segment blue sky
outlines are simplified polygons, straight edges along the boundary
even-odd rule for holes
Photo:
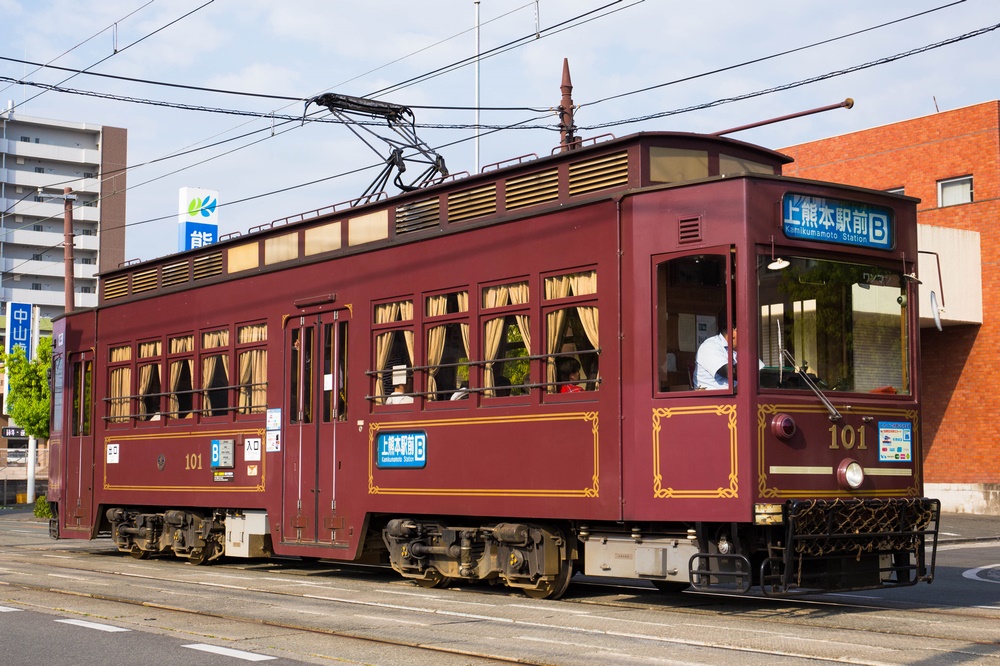
[[[16,114],[124,127],[129,134],[127,259],[151,259],[175,248],[178,188],[199,187],[220,191],[220,233],[242,232],[269,221],[355,198],[373,181],[378,169],[339,175],[378,163],[379,157],[342,125],[272,121],[268,114],[301,115],[305,98],[328,91],[414,106],[473,107],[475,67],[469,65],[403,86],[399,84],[475,56],[474,0],[397,1],[255,0],[0,0],[0,56],[152,81],[293,98],[288,100],[204,92],[102,78],[41,69],[8,60],[0,61],[0,76],[123,97],[260,114],[256,117],[190,110],[50,91],[0,81],[0,101],[13,100]],[[480,63],[480,106],[518,109],[481,112],[480,122],[496,127],[525,122],[532,128],[485,133],[479,141],[480,166],[531,153],[547,155],[558,141],[550,108],[558,104],[562,59],[569,58],[582,137],[661,130],[711,132],[854,98],[853,110],[841,109],[731,135],[772,149],[998,99],[1000,29],[892,60],[898,56],[1000,24],[1000,4],[992,0],[840,0],[836,2],[792,0],[619,0],[480,0],[480,51],[500,50]],[[472,129],[418,128],[421,139],[440,150],[452,172],[476,170]],[[414,108],[417,123],[468,126],[476,119],[472,110]],[[737,101],[681,113],[676,111],[742,97]],[[179,158],[160,158],[218,143]],[[267,192],[280,193],[234,203]],[[663,117],[621,123],[658,114]]]

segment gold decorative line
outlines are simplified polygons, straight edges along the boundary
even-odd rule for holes
[[[686,498],[718,498],[733,499],[738,497],[738,461],[737,416],[736,406],[731,404],[712,405],[685,407],[659,408],[654,409],[652,414],[653,466],[653,497],[659,499]],[[696,414],[711,414],[727,417],[730,440],[730,471],[728,475],[729,487],[722,486],[712,489],[679,490],[671,487],[663,488],[662,483],[660,448],[660,434],[663,420],[677,416],[694,415]]]
[[[214,492],[218,493],[239,492],[264,492],[265,489],[263,484],[252,486],[241,486],[226,482],[217,482],[216,487],[210,486],[118,486],[105,484],[104,489],[109,490],[168,492]]]
[[[105,435],[105,444],[114,443],[119,443],[125,441],[158,440],[161,439],[178,439],[198,437],[215,437],[223,435],[257,435],[264,437],[266,432],[262,427],[255,430],[244,429],[238,430],[193,431],[142,434],[115,436],[111,435]]]
[[[521,497],[578,497],[599,498],[599,412],[563,412],[544,415],[518,415],[456,418],[452,419],[435,419],[369,423],[368,484],[368,492],[372,495],[421,495],[477,497],[492,496]],[[420,428],[540,422],[581,421],[590,422],[593,439],[593,463],[592,486],[579,489],[530,489],[520,488],[498,489],[423,488],[388,488],[376,485],[374,480],[376,455],[375,444],[379,431],[387,431]]]

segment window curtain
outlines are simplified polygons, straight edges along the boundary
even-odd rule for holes
[[[427,357],[426,362],[429,367],[427,371],[427,392],[431,394],[429,399],[436,399],[437,385],[436,378],[443,353],[446,339],[448,324],[431,327],[428,331],[427,346]],[[447,314],[447,295],[429,297],[427,301],[427,313],[429,317],[439,316]]]
[[[131,367],[118,367],[111,370],[109,378],[110,388],[109,415],[111,422],[125,422],[130,415],[129,404],[130,397],[129,393],[131,384]],[[125,346],[111,349],[109,355],[111,363],[119,363],[131,360],[131,347]]]
[[[266,363],[267,353],[265,349],[255,349],[239,353],[239,384],[238,407],[241,414],[263,413],[266,408],[266,377],[267,367]],[[241,327],[238,332],[238,344],[248,344],[262,342],[267,340],[267,329],[265,323]]]
[[[486,320],[484,328],[484,381],[485,395],[492,397],[496,393],[491,389],[495,385],[493,371],[495,361],[503,334],[505,317]],[[509,303],[509,289],[507,285],[484,288],[484,309],[503,307]]]
[[[599,349],[599,315],[597,306],[587,306],[581,305],[576,308],[577,314],[589,342],[594,349]],[[571,290],[574,295],[597,294],[597,279],[596,270],[568,276],[571,284]],[[594,384],[592,390],[596,390],[598,385]],[[581,377],[586,378],[584,374],[581,369]]]
[[[384,388],[383,381],[387,372],[391,372],[391,368],[387,367],[393,346],[396,332],[402,332],[407,350],[410,365],[414,365],[414,333],[412,329],[399,331],[387,331],[376,335],[376,377],[375,396],[378,404],[383,404]],[[413,301],[400,301],[376,306],[375,314],[376,318],[376,324],[384,324],[399,321],[412,321],[414,310]]]
[[[181,384],[183,377],[183,367],[187,367],[189,378],[193,378],[193,360],[188,358],[171,361],[169,368],[170,393],[169,398],[169,415],[174,418],[192,418],[193,414],[189,412],[183,415],[179,413],[180,408],[178,392],[182,390]],[[193,336],[170,339],[169,354],[189,353],[193,351]],[[189,386],[184,390],[189,390],[194,387]]]
[[[207,411],[209,415],[214,415],[214,405],[212,404],[209,389],[227,388],[229,384],[229,361],[228,354],[214,354],[202,357],[202,387],[203,401],[202,410]],[[229,337],[227,329],[203,334],[203,348],[216,348],[228,345]],[[212,385],[212,381],[221,360],[222,366],[222,371],[224,375],[224,383],[221,387]],[[224,407],[229,405],[224,404],[217,407]]]
[[[139,417],[147,421],[151,416],[146,401],[142,399],[154,392],[160,385],[160,363],[152,363],[139,366]],[[160,341],[139,343],[139,358],[152,358],[160,355]],[[158,408],[154,413],[160,412]],[[161,403],[158,398],[157,404]]]
[[[547,354],[553,354],[558,353],[560,342],[563,336],[562,331],[565,321],[566,313],[563,308],[547,314]],[[570,292],[570,281],[568,276],[560,276],[545,279],[545,300],[553,300],[567,297]],[[551,393],[558,392],[558,387],[554,386],[557,380],[556,359],[550,356],[547,360],[546,380],[548,384],[547,392]]]

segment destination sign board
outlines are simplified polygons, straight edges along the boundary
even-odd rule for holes
[[[818,241],[887,250],[894,247],[894,222],[892,209],[863,203],[788,193],[783,196],[783,231],[789,238]]]

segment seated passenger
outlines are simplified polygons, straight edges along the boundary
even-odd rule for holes
[[[579,381],[580,377],[580,371],[581,365],[577,359],[569,357],[561,358],[557,363],[557,382],[572,382]],[[583,390],[578,384],[570,383],[559,385],[559,393],[571,393],[580,392]]]
[[[409,404],[414,402],[413,397],[405,394],[405,385],[401,384],[397,384],[394,389],[394,392],[385,399],[385,404]]]

